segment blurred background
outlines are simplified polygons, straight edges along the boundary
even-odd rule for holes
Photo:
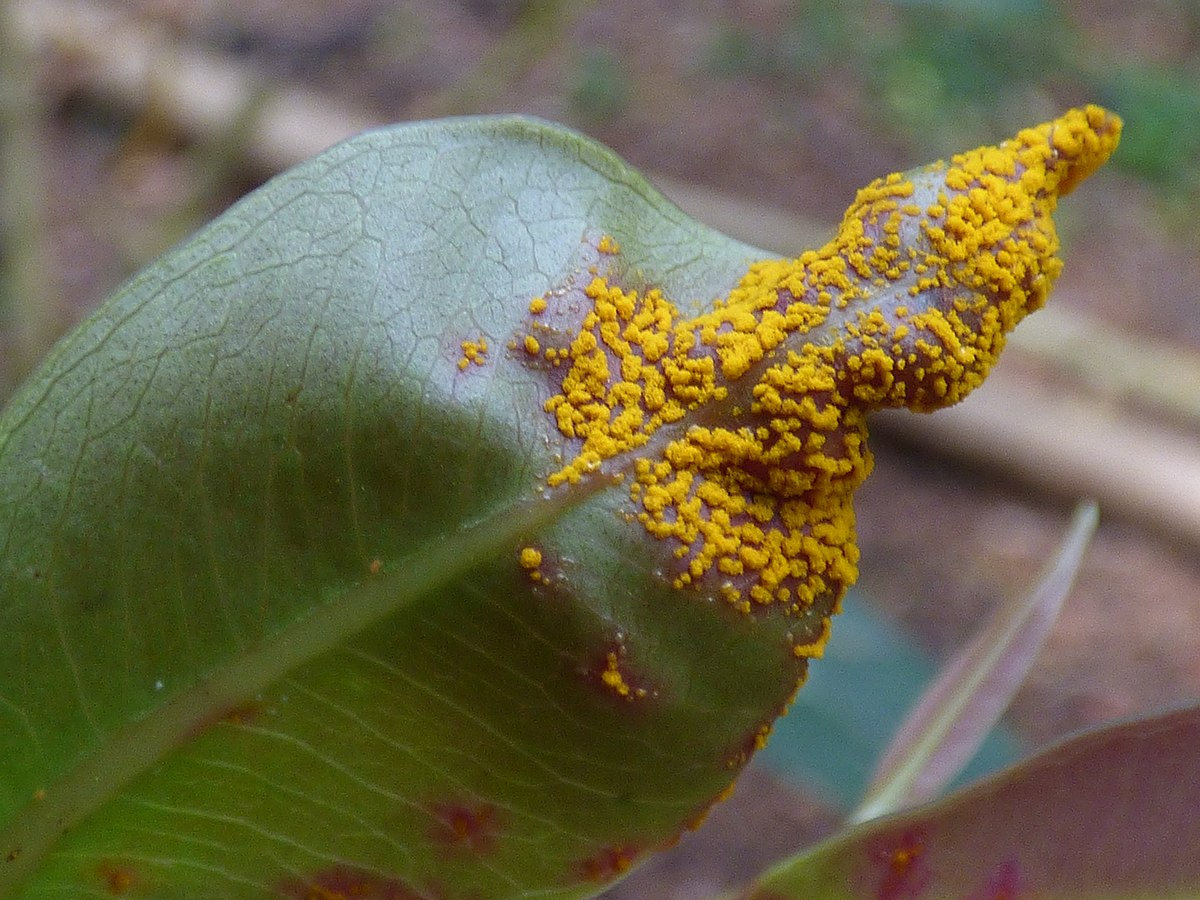
[[[767,750],[704,828],[611,892],[614,897],[693,897],[742,879],[771,859],[829,832],[855,797],[878,749],[922,683],[1000,601],[1027,590],[1056,544],[1077,497],[1099,498],[1103,524],[1061,621],[979,770],[1079,728],[1200,697],[1200,182],[1200,5],[1190,0],[808,0],[540,2],[517,0],[5,0],[0,12],[0,405],[53,342],[122,280],[274,173],[371,124],[451,115],[518,111],[564,122],[613,147],[698,218],[772,252],[793,255],[827,236],[857,188],[876,176],[998,140],[1082,102],[1101,102],[1125,117],[1124,141],[1110,165],[1065,201],[1059,215],[1066,267],[1051,307],[1022,326],[992,382],[958,409],[935,417],[882,417],[872,440],[878,467],[858,500],[864,574],[823,662]]]

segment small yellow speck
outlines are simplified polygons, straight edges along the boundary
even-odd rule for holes
[[[606,657],[606,668],[601,674],[601,682],[614,693],[623,698],[630,700],[639,699],[645,697],[647,692],[644,688],[633,688],[627,682],[621,670],[620,654],[610,651]]]
[[[533,356],[537,356],[540,350],[540,345],[537,339],[531,335],[527,335],[524,339],[523,346],[526,353]]]
[[[484,337],[478,340],[463,340],[460,345],[462,355],[457,364],[460,371],[465,369],[472,363],[482,367],[485,363],[489,345]]]
[[[614,255],[620,253],[620,247],[617,241],[607,234],[601,237],[597,248],[601,254]]]

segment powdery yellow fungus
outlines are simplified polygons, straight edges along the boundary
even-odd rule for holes
[[[620,251],[620,247],[618,242],[608,234],[602,236],[597,246],[598,251],[603,254],[610,255],[617,255]]]
[[[465,370],[472,363],[481,366],[485,365],[488,346],[486,339],[481,338],[477,341],[465,340],[460,343],[462,355],[457,364],[460,370]]]
[[[537,581],[542,581],[542,574],[540,569],[543,559],[542,553],[536,548],[527,546],[521,549],[518,556],[520,565],[529,575],[532,580]]]
[[[674,585],[703,587],[744,612],[767,607],[798,615],[818,599],[838,598],[858,575],[852,495],[871,469],[865,415],[874,408],[903,406],[923,412],[953,404],[984,380],[1009,332],[1026,313],[1042,305],[1061,268],[1052,216],[1056,200],[1101,164],[1117,145],[1121,122],[1101,108],[1089,105],[996,146],[984,147],[905,175],[892,174],[861,189],[830,244],[792,259],[755,262],[726,299],[688,319],[657,289],[636,292],[598,276],[583,291],[591,304],[563,356],[565,368],[558,391],[544,404],[563,436],[580,442],[576,457],[548,478],[550,486],[572,483],[598,471],[626,472],[634,517],[652,535],[672,545]],[[819,656],[828,627],[818,640],[793,647],[797,656]],[[610,665],[605,682],[619,691],[621,673]]]
[[[822,629],[815,639],[807,642],[792,645],[792,651],[795,656],[802,658],[818,659],[823,657],[825,647],[831,631],[831,622],[827,617],[823,623]]]
[[[602,684],[619,697],[629,700],[640,699],[646,696],[647,691],[643,688],[630,686],[621,668],[620,653],[611,650],[606,657],[606,666],[600,677]]]

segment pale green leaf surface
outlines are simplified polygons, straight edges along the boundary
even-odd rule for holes
[[[738,897],[748,900],[866,900],[1021,897],[1063,900],[1140,900],[1200,897],[1200,777],[1200,706],[1102,728],[1071,738],[1032,758],[933,804],[867,822],[779,865]]]
[[[692,822],[733,779],[757,730],[780,710],[802,670],[786,638],[806,623],[740,615],[664,585],[659,550],[612,514],[622,492],[597,483],[547,493],[543,480],[571,451],[541,407],[552,385],[514,350],[531,298],[553,288],[579,294],[592,266],[616,267],[629,284],[654,283],[685,304],[724,295],[756,253],[687,219],[606,150],[572,133],[524,119],[482,119],[390,128],[363,135],[272,181],[126,285],[51,355],[0,418],[0,897],[304,897],[319,889],[351,896],[573,896],[591,891]],[[611,651],[649,690],[637,703],[619,697],[599,679]],[[521,546],[542,547],[550,586],[535,584],[517,562]],[[458,366],[463,340],[489,342],[483,365]],[[604,233],[621,242],[619,263],[596,252]]]

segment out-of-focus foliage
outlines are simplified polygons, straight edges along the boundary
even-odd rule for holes
[[[969,143],[982,132],[1011,130],[1033,112],[1053,108],[1059,95],[1101,99],[1126,117],[1129,137],[1113,160],[1118,167],[1155,185],[1174,202],[1181,191],[1195,203],[1200,194],[1200,45],[1194,40],[1177,52],[1164,48],[1159,56],[1099,53],[1089,34],[1090,18],[1100,19],[1104,12],[1051,0],[969,0],[853,0],[847,3],[819,0],[792,4],[785,26],[768,33],[731,18],[712,38],[705,61],[707,71],[727,77],[771,78],[794,82],[802,92],[825,79],[837,79],[873,121],[862,123],[889,140],[902,139],[916,157],[938,146]],[[1200,32],[1200,11],[1192,4],[1162,4],[1187,32]]]

